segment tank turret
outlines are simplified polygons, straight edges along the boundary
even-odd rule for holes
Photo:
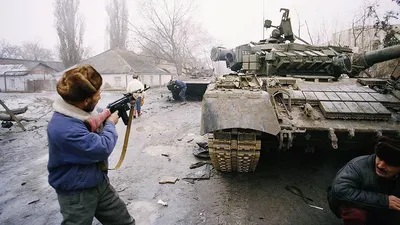
[[[273,26],[270,20],[266,20],[264,25],[266,28],[275,27],[270,38],[242,45],[232,49],[228,49],[221,47],[214,47],[211,51],[211,59],[214,61],[226,61],[227,67],[236,72],[249,73],[268,76],[277,75],[326,75],[338,77],[342,74],[346,74],[352,77],[356,75],[361,71],[366,69],[377,63],[400,57],[400,45],[393,46],[388,48],[365,52],[360,54],[354,54],[350,48],[337,46],[317,46],[306,44],[294,43],[295,38],[300,39],[293,34],[289,16],[289,10],[285,9],[280,9],[284,11],[280,26]]]

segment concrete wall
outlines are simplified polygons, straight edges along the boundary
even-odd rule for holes
[[[335,45],[348,46],[352,48],[357,47],[359,51],[364,51],[373,50],[377,41],[381,43],[385,35],[383,31],[376,32],[375,28],[371,27],[372,26],[368,26],[364,28],[355,28],[353,33],[353,29],[349,29],[334,33],[331,39],[331,44]],[[394,25],[394,29],[400,31],[400,25]],[[356,42],[355,43],[355,38],[354,33],[356,36],[358,35]]]
[[[128,74],[104,74],[102,75],[103,79],[103,84],[102,88],[106,90],[106,89],[113,90],[125,90],[127,85],[132,79],[132,75]],[[143,84],[147,84],[149,86],[162,86],[167,84],[171,78],[171,75],[149,75],[145,74],[147,75],[139,75],[139,79]]]
[[[163,86],[167,84],[171,79],[172,76],[170,75],[139,75],[139,79],[143,84],[147,84],[147,85],[152,87],[159,86]],[[130,78],[128,82],[133,78]]]
[[[126,88],[127,80],[128,76],[132,76],[131,75],[123,74],[102,74],[103,81],[103,85],[102,88],[104,89],[121,90],[125,90]]]

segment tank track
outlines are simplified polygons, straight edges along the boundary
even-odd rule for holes
[[[210,135],[208,141],[209,154],[214,168],[220,171],[227,172],[250,172],[255,171],[259,160],[261,147],[261,133],[253,130],[244,130],[232,129],[230,130],[217,131]]]

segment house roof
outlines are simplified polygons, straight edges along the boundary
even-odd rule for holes
[[[78,65],[88,64],[93,66],[100,74],[127,74],[136,73],[139,75],[165,75],[169,73],[159,68],[151,63],[147,61],[137,54],[131,51],[116,49],[112,49],[99,54],[88,59],[61,72],[62,73]]]
[[[12,75],[16,76],[21,75],[25,75],[27,74],[29,70],[25,65],[21,64],[9,64],[7,65],[0,65],[0,75]]]
[[[14,59],[4,58],[0,58],[0,65],[1,65],[20,64],[25,65],[29,70],[35,67],[40,63],[49,67],[57,71],[61,71],[65,69],[65,67],[62,62],[54,61],[44,61],[32,60]]]
[[[45,61],[47,62],[43,62],[43,63],[51,68],[52,68],[59,72],[60,71],[64,70],[65,68],[64,64],[62,63],[64,62],[52,61]]]
[[[156,59],[157,63],[155,63],[157,66],[159,68],[165,71],[169,74],[177,74],[177,70],[175,65],[174,64],[161,59]],[[150,56],[146,54],[137,54],[144,60],[148,62],[150,62],[154,63],[155,59],[154,58],[153,56]]]

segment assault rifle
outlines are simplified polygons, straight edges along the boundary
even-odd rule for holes
[[[131,107],[129,103],[135,100],[136,100],[136,98],[135,94],[139,94],[149,89],[151,87],[145,87],[143,90],[139,89],[132,92],[126,93],[125,92],[124,97],[123,97],[107,105],[106,109],[105,109],[99,114],[84,121],[85,124],[91,132],[94,132],[111,114],[118,110],[118,116],[121,117],[125,125],[129,124],[128,123],[129,118],[126,111],[128,111]]]

